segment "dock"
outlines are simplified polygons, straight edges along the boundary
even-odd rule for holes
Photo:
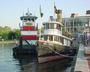
[[[73,71],[78,72],[90,72],[90,62],[89,64],[90,60],[88,60],[86,55],[85,54],[85,49],[86,47],[82,44],[80,44],[78,53],[76,61],[75,70]]]

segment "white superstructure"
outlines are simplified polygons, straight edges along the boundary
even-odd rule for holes
[[[56,44],[66,46],[70,46],[71,39],[63,35],[62,34],[62,25],[63,27],[62,23],[55,21],[48,21],[50,22],[45,22],[43,23],[44,27],[44,33],[42,35],[44,39],[42,41],[46,43],[52,44]]]

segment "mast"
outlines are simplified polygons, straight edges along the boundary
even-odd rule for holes
[[[43,17],[43,15],[41,5],[40,6],[39,11],[40,9],[40,14],[41,24],[42,25]],[[41,40],[41,31],[42,27],[43,26],[41,26],[39,37],[39,40]]]

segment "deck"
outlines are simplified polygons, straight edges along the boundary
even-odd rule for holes
[[[85,50],[86,48],[84,45],[80,44],[78,53],[75,67],[75,72],[90,72],[90,57],[89,54],[87,58],[87,55],[85,55]],[[87,47],[90,47],[89,44]],[[88,58],[89,58],[89,59],[88,60]]]

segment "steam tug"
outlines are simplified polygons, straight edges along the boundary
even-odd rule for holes
[[[49,21],[45,22],[43,22],[44,30],[44,31],[41,35],[42,38],[39,38],[42,40],[39,40],[38,56],[38,60],[39,64],[43,64],[44,63],[53,61],[58,60],[70,59],[71,61],[73,59],[76,53],[76,49],[72,48],[74,47],[71,48],[71,43],[72,39],[68,36],[64,35],[63,32],[62,27],[63,29],[62,18],[62,10],[59,10],[55,9],[55,13],[57,14],[57,18],[56,19],[52,16],[51,15]]]
[[[28,11],[25,16],[21,16],[20,18],[22,22],[22,26],[20,26],[21,34],[21,36],[19,38],[19,44],[17,46],[13,48],[13,53],[16,54],[35,54],[36,56],[37,52],[37,49],[36,51],[37,45],[38,36],[37,33],[37,27],[35,25],[35,21],[37,18],[38,17],[34,16],[30,13],[28,12],[30,11]]]
[[[43,22],[44,29],[44,33],[43,31],[41,38],[42,36],[42,39],[38,41],[41,42],[38,44],[42,44],[39,46],[42,48],[39,48],[38,55],[38,56],[42,56],[48,54],[52,53],[51,54],[54,52],[55,53],[56,52],[57,53],[58,51],[58,54],[62,52],[60,51],[63,51],[65,49],[69,49],[70,51],[70,47],[72,39],[71,38],[64,35],[63,34],[62,27],[63,29],[62,18],[62,10],[57,10],[55,7],[55,12],[57,16],[56,20],[53,16],[50,16],[50,18],[48,22]]]

